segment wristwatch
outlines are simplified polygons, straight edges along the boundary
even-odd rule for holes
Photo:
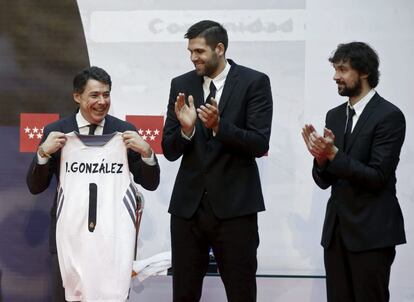
[[[38,153],[41,158],[51,158],[51,155],[50,154],[45,152],[42,145],[41,144],[38,148]]]

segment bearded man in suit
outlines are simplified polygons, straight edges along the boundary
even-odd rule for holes
[[[188,39],[188,47],[195,69],[172,80],[166,121],[164,129],[162,145],[165,157],[172,161],[182,158],[181,163],[172,194],[169,210],[171,217],[172,260],[173,278],[173,301],[200,301],[203,278],[206,273],[209,262],[209,248],[213,250],[219,272],[225,287],[228,301],[256,301],[256,282],[255,275],[257,267],[256,253],[259,242],[257,219],[257,212],[265,210],[258,169],[255,158],[263,156],[269,148],[272,114],[272,97],[269,78],[263,73],[239,65],[225,57],[228,44],[227,32],[221,24],[206,19],[191,26],[184,37]]]
[[[348,101],[328,111],[326,117],[324,134],[319,134],[312,125],[305,125],[302,130],[302,135],[309,151],[315,157],[312,173],[316,184],[323,189],[331,187],[331,194],[327,206],[321,244],[324,248],[324,258],[326,273],[327,296],[329,302],[345,301],[350,302],[382,302],[389,301],[389,282],[391,266],[396,255],[395,246],[406,242],[402,212],[396,194],[396,170],[405,136],[405,119],[403,113],[394,105],[383,98],[374,90],[379,80],[379,59],[375,51],[367,43],[356,42],[339,45],[330,60],[335,70],[334,79],[338,86],[338,94],[348,97]]]

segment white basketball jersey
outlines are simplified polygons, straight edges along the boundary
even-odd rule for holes
[[[127,157],[127,151],[122,139],[121,133],[106,135],[88,136],[73,132],[66,134],[67,140],[61,151],[60,174],[58,193],[56,239],[59,263],[67,301],[106,301],[117,302],[126,301],[130,285],[136,232],[135,228],[136,216],[136,190],[131,179]]]

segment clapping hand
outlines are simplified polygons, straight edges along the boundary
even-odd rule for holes
[[[188,106],[185,100],[185,94],[180,92],[177,97],[177,101],[175,103],[175,111],[177,118],[181,124],[182,130],[185,135],[189,136],[193,133],[197,116],[192,95],[188,96]]]

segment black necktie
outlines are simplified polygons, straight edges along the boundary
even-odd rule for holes
[[[212,80],[210,83],[209,90],[209,94],[206,99],[205,102],[206,103],[210,103],[211,105],[211,99],[212,97],[215,98],[216,92],[217,90]]]
[[[350,138],[352,132],[353,120],[353,116],[355,115],[355,111],[352,107],[348,106],[347,109],[347,118],[345,131],[344,138],[344,150],[346,147],[346,145]]]
[[[94,135],[95,133],[95,131],[98,125],[96,124],[90,124],[89,126],[89,130],[88,135]]]

